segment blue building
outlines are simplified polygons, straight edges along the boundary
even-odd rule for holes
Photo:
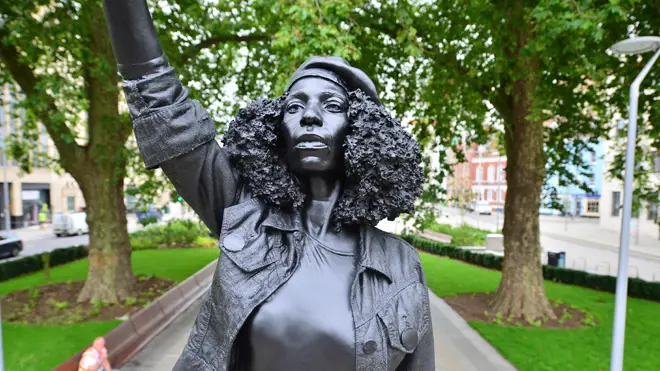
[[[588,165],[592,172],[591,176],[582,176],[580,181],[587,183],[593,191],[589,193],[586,192],[577,185],[573,185],[558,187],[558,176],[555,175],[547,180],[548,189],[555,188],[559,199],[566,209],[567,212],[575,216],[592,217],[599,217],[599,204],[602,187],[604,170],[604,158],[605,142],[602,138],[597,144],[591,146],[594,152],[584,150],[581,155],[584,163]],[[552,214],[557,215],[562,214],[560,210],[552,209],[549,204],[549,195],[544,195],[542,202],[544,204],[540,210],[540,214]],[[578,169],[573,169],[576,173]]]

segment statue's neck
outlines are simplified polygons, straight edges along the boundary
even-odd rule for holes
[[[330,224],[332,211],[338,198],[340,190],[340,181],[336,179],[331,179],[319,177],[311,177],[309,181],[307,189],[310,196],[306,204],[305,223],[308,231],[314,235],[322,238],[328,231]]]

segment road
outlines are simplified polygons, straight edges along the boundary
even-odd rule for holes
[[[544,251],[542,258],[543,262],[547,263],[547,252],[566,251],[566,267],[596,273],[616,276],[618,270],[618,232],[606,230],[599,226],[597,219],[578,218],[566,220],[559,216],[540,216],[541,244]],[[631,240],[631,251],[629,261],[629,275],[649,281],[660,281],[660,245],[657,241],[647,237],[644,241],[647,246],[637,246]],[[475,227],[494,231],[499,218],[498,230],[502,228],[504,220],[503,215],[478,215],[466,212],[462,217],[460,210],[447,208],[443,211],[448,214],[449,218],[454,224],[458,224],[462,221]]]
[[[24,248],[22,252],[17,257],[1,259],[0,263],[21,258],[27,256],[48,252],[58,248],[62,248],[79,245],[87,245],[89,242],[89,236],[87,235],[64,237],[56,237],[50,225],[45,229],[35,226],[13,230],[12,232],[17,234],[23,242]],[[132,214],[127,215],[128,222],[127,226],[129,233],[142,228],[137,222],[137,218]]]

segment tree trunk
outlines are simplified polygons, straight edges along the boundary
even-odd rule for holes
[[[545,178],[544,133],[543,123],[538,120],[530,120],[530,88],[534,89],[534,81],[522,80],[514,83],[514,93],[517,98],[511,100],[511,114],[506,120],[507,167],[506,176],[508,189],[505,204],[505,219],[503,228],[504,242],[504,260],[501,281],[492,304],[493,310],[505,317],[523,318],[534,320],[545,317],[555,318],[552,308],[547,298],[542,274],[539,217],[540,195]]]
[[[89,301],[100,300],[106,302],[114,303],[122,300],[134,293],[134,281],[131,262],[131,247],[128,238],[126,212],[124,203],[123,176],[119,180],[106,170],[91,171],[79,181],[87,206],[87,220],[89,227],[90,238],[89,253],[89,267],[87,279],[77,301]]]
[[[516,122],[509,123],[513,130],[513,143],[507,147],[507,196],[505,202],[505,217],[503,229],[504,239],[504,260],[501,281],[492,304],[495,313],[501,313],[505,317],[524,318],[532,321],[544,317],[556,318],[547,298],[542,274],[539,217],[540,195],[545,176],[543,146],[543,122],[526,121],[523,113],[516,113]]]

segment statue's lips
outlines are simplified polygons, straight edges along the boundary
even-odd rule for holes
[[[300,150],[321,150],[328,149],[329,147],[326,140],[321,136],[317,134],[313,133],[306,133],[299,136],[295,142],[295,149]]]
[[[327,149],[328,145],[326,143],[318,141],[302,141],[297,144],[296,144],[295,148],[299,150],[318,150]]]

